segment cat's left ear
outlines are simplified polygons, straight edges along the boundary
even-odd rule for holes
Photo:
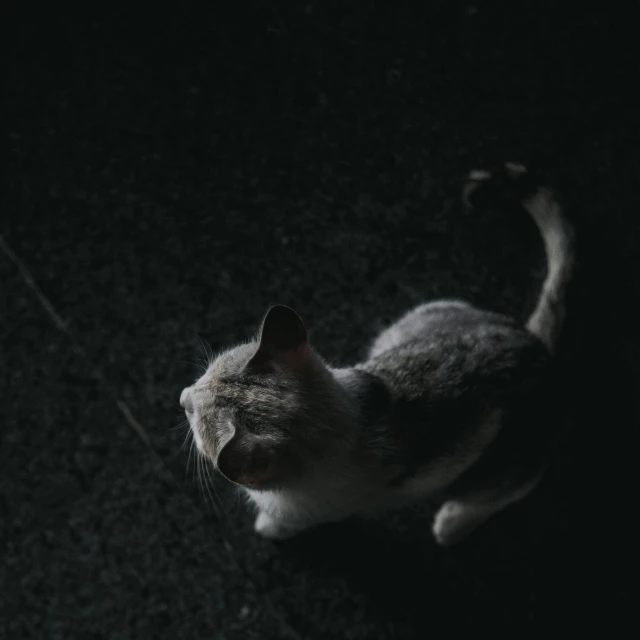
[[[292,309],[284,305],[277,305],[269,309],[262,323],[259,346],[256,352],[249,362],[247,367],[260,370],[268,370],[277,365],[296,370],[303,370],[311,364],[311,353],[308,341],[308,333],[300,316]]]

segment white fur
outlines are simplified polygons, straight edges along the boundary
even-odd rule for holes
[[[496,436],[502,424],[500,412],[496,412],[465,442],[460,442],[460,456],[452,456],[428,466],[399,487],[388,489],[376,473],[367,473],[348,463],[346,457],[342,459],[336,458],[323,464],[307,475],[294,487],[272,491],[245,488],[245,493],[258,510],[254,527],[257,532],[269,538],[283,539],[316,524],[341,520],[352,515],[368,515],[396,506],[400,506],[420,499],[427,502],[477,460],[488,443]]]

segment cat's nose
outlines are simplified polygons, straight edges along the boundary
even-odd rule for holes
[[[186,404],[190,391],[190,387],[184,388],[181,393],[180,400],[180,405],[184,408],[186,408]]]

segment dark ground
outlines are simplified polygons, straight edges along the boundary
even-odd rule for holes
[[[419,5],[317,2],[202,10],[194,3],[177,3],[174,14],[113,9],[66,15],[56,3],[49,16],[23,5],[10,24],[2,121],[8,153],[0,221],[2,446],[0,450],[0,638],[399,638],[454,637],[467,631],[547,629],[637,625],[637,458],[640,409],[638,307],[640,290],[638,54],[632,16],[605,9],[571,12],[539,2],[477,4],[433,0]],[[271,302],[289,303],[304,315],[318,349],[333,363],[353,361],[381,325],[424,298],[452,294],[526,318],[545,270],[540,243],[530,220],[507,212],[469,213],[458,205],[460,183],[467,171],[509,159],[534,164],[564,193],[578,228],[583,269],[575,283],[565,349],[567,391],[576,399],[576,428],[540,489],[531,498],[490,522],[465,545],[448,551],[434,548],[426,512],[405,513],[374,523],[350,522],[317,530],[287,544],[259,540],[234,492],[217,482],[224,509],[202,493],[187,466],[178,396],[195,375],[199,334],[217,350],[249,334]],[[21,260],[65,324],[58,326],[12,255]]]

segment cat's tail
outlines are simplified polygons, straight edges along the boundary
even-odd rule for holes
[[[549,188],[541,186],[532,186],[524,166],[513,163],[506,163],[503,175],[492,174],[488,172],[476,171],[471,173],[463,191],[463,198],[468,205],[474,206],[487,199],[493,200],[495,197],[511,199],[516,196],[527,212],[531,215],[541,234],[547,258],[547,274],[536,305],[526,324],[527,329],[540,338],[553,353],[555,349],[566,313],[566,294],[575,264],[575,233],[573,227],[564,215],[562,207],[554,194]]]

